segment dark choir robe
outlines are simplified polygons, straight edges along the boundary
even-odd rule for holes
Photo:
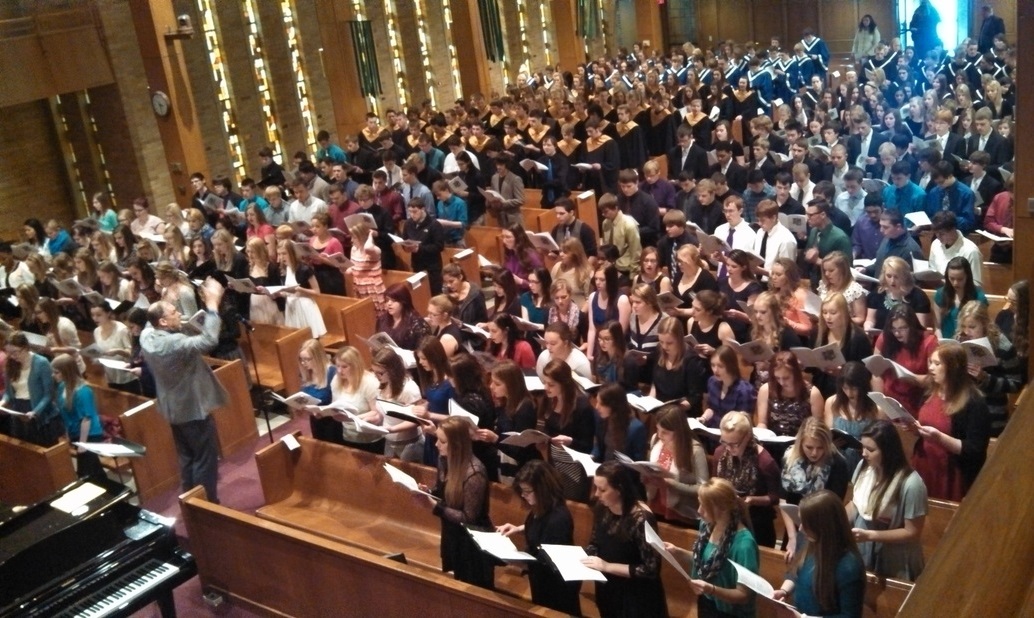
[[[597,139],[590,139],[586,141],[582,154],[582,162],[589,164],[600,164],[600,170],[588,170],[583,172],[583,186],[594,191],[598,197],[605,193],[617,193],[617,179],[620,163],[620,155],[617,142],[606,135],[602,135]]]
[[[740,91],[735,89],[727,100],[727,108],[724,116],[732,122],[737,116],[741,117],[742,143],[745,148],[752,145],[752,135],[750,131],[750,120],[758,115],[758,110],[761,105],[757,93],[751,90]]]
[[[706,150],[710,150],[715,123],[705,113],[701,113],[699,117],[694,118],[690,112],[683,120],[683,124],[691,129],[695,143]]]
[[[558,198],[567,196],[570,192],[568,179],[571,168],[566,157],[559,150],[551,157],[544,155],[537,157],[537,162],[547,166],[545,171],[534,168],[528,174],[530,182],[525,185],[534,188],[542,190],[542,206],[550,209]]]
[[[617,139],[619,147],[621,169],[640,169],[648,158],[643,129],[632,120],[627,123],[619,123],[615,125],[618,135]]]
[[[476,140],[472,135],[467,142],[467,148],[477,157],[478,169],[485,170],[486,175],[490,175],[495,169],[493,160],[488,157],[485,151],[485,147],[492,138],[484,134],[480,140]]]
[[[547,137],[553,135],[551,127],[543,123],[538,131],[534,130],[529,126],[523,133],[523,139],[529,156],[533,158],[542,154],[542,141]]]
[[[368,126],[364,126],[359,133],[358,140],[360,147],[374,152],[378,151],[380,146],[377,139],[381,132],[379,129],[371,131]]]
[[[576,139],[572,139],[569,141],[559,140],[557,143],[557,154],[565,159],[568,165],[567,186],[568,190],[574,190],[581,186],[582,174],[575,166],[576,163],[581,162],[584,143]]]
[[[486,134],[501,140],[505,134],[503,124],[507,117],[505,114],[496,116],[495,114],[490,113],[485,124],[485,130]]]
[[[434,147],[445,152],[449,151],[446,142],[454,133],[445,128],[438,128],[436,131],[433,127],[429,132]]]
[[[646,140],[648,156],[653,157],[665,155],[673,146],[675,142],[675,132],[672,113],[668,110],[663,110],[659,113],[652,110],[649,113],[649,123],[646,128]],[[674,119],[678,120],[676,115]]]

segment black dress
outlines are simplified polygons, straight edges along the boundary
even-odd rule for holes
[[[446,457],[440,457],[438,467],[437,482],[431,493],[443,500],[434,507],[433,513],[441,519],[441,542],[440,553],[443,572],[454,571],[455,579],[492,590],[494,586],[493,560],[481,551],[463,526],[489,531],[493,529],[489,515],[489,485],[484,466],[476,457],[472,457],[471,464],[463,483],[463,502],[455,508],[446,505],[444,499],[448,465]]]
[[[495,412],[495,433],[503,440],[503,434],[511,432],[519,433],[528,429],[535,429],[537,424],[537,416],[533,401],[529,399],[520,403],[511,418],[503,408],[497,408]],[[529,461],[541,458],[538,449],[532,446],[522,447],[499,444],[498,449],[500,454],[499,475],[512,478],[523,465]]]
[[[557,507],[538,517],[530,512],[524,523],[527,551],[540,559],[527,565],[533,603],[575,616],[581,616],[579,593],[582,582],[565,582],[551,566],[539,549],[542,544],[554,544],[569,545],[573,544],[573,519],[565,503],[561,502]]]
[[[595,592],[596,602],[602,618],[668,617],[668,613],[664,591],[660,576],[660,557],[645,540],[644,521],[656,529],[656,517],[647,509],[637,504],[628,515],[619,516],[604,507],[598,507],[595,513],[592,538],[586,552],[611,563],[629,565],[629,577],[607,575],[607,582],[596,582]]]

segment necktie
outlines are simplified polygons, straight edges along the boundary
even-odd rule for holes
[[[765,231],[763,234],[761,243],[760,248],[760,257],[766,258],[767,262],[767,257],[766,253],[767,249],[767,244],[769,237],[769,232]]]
[[[546,192],[546,199],[548,204],[552,204],[554,200],[554,191],[552,186],[553,178],[553,172],[552,159],[548,157],[547,162],[546,178],[548,185]]]
[[[735,228],[730,225],[729,230],[726,239],[726,243],[731,249],[732,247],[733,239]],[[719,280],[727,279],[728,275],[724,261],[720,266],[719,271]]]
[[[985,151],[985,149],[986,143],[988,138],[986,136],[982,136],[979,141],[979,148],[977,148],[981,151]]]
[[[571,238],[571,225],[569,225],[565,227],[564,234],[565,234],[564,239],[565,241]]]

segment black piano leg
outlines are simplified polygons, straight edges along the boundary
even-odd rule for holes
[[[176,618],[176,609],[172,589],[168,589],[168,590],[160,594],[156,601],[160,611],[162,618]]]

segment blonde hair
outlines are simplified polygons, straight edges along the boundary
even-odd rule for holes
[[[731,515],[738,515],[739,522],[749,527],[750,523],[750,517],[745,503],[737,494],[734,486],[729,480],[719,477],[712,477],[698,485],[698,497],[700,505],[712,513],[727,513]]]
[[[448,296],[444,294],[440,294],[434,296],[429,299],[428,306],[437,309],[447,315],[451,315],[454,309],[454,304]]]
[[[837,451],[832,439],[832,431],[823,421],[814,417],[808,417],[803,422],[792,445],[786,452],[785,461],[787,465],[805,457],[803,450],[803,440],[808,439],[815,439],[822,443],[824,454],[821,464],[828,463]]]
[[[880,290],[885,291],[887,287],[886,280],[886,276],[890,271],[894,272],[901,281],[903,287],[908,288],[914,287],[914,281],[912,269],[904,259],[896,256],[888,256],[884,261],[881,270],[879,281]]]
[[[1001,329],[991,320],[987,306],[978,301],[974,300],[965,303],[960,309],[957,319],[957,329],[954,336],[957,340],[961,337],[964,325],[966,321],[971,320],[977,321],[983,329],[986,336],[995,348],[1000,347],[1002,336]]]
[[[311,384],[318,388],[325,388],[328,382],[327,377],[329,364],[328,360],[328,356],[323,346],[319,340],[315,339],[311,339],[304,342],[300,349],[300,353],[305,352],[309,354],[312,359],[309,366],[309,375],[305,376],[305,369],[301,370],[301,378],[303,384]]]
[[[708,266],[705,260],[701,257],[699,249],[697,246],[690,244],[684,244],[676,251],[676,256],[679,261],[689,264],[695,264],[699,269],[707,270]]]
[[[265,240],[258,237],[251,237],[246,244],[246,249],[250,250],[258,266],[268,266],[270,262],[270,258]]]
[[[344,386],[342,378],[347,379],[349,393],[355,393],[359,388],[365,372],[365,365],[362,358],[357,349],[351,346],[345,346],[338,351],[335,359],[342,359],[349,364],[349,373],[346,375],[339,370],[334,380],[339,384]]]
[[[725,414],[720,421],[719,426],[721,431],[744,437],[752,435],[753,425],[750,417],[746,412],[740,411],[732,411]]]

